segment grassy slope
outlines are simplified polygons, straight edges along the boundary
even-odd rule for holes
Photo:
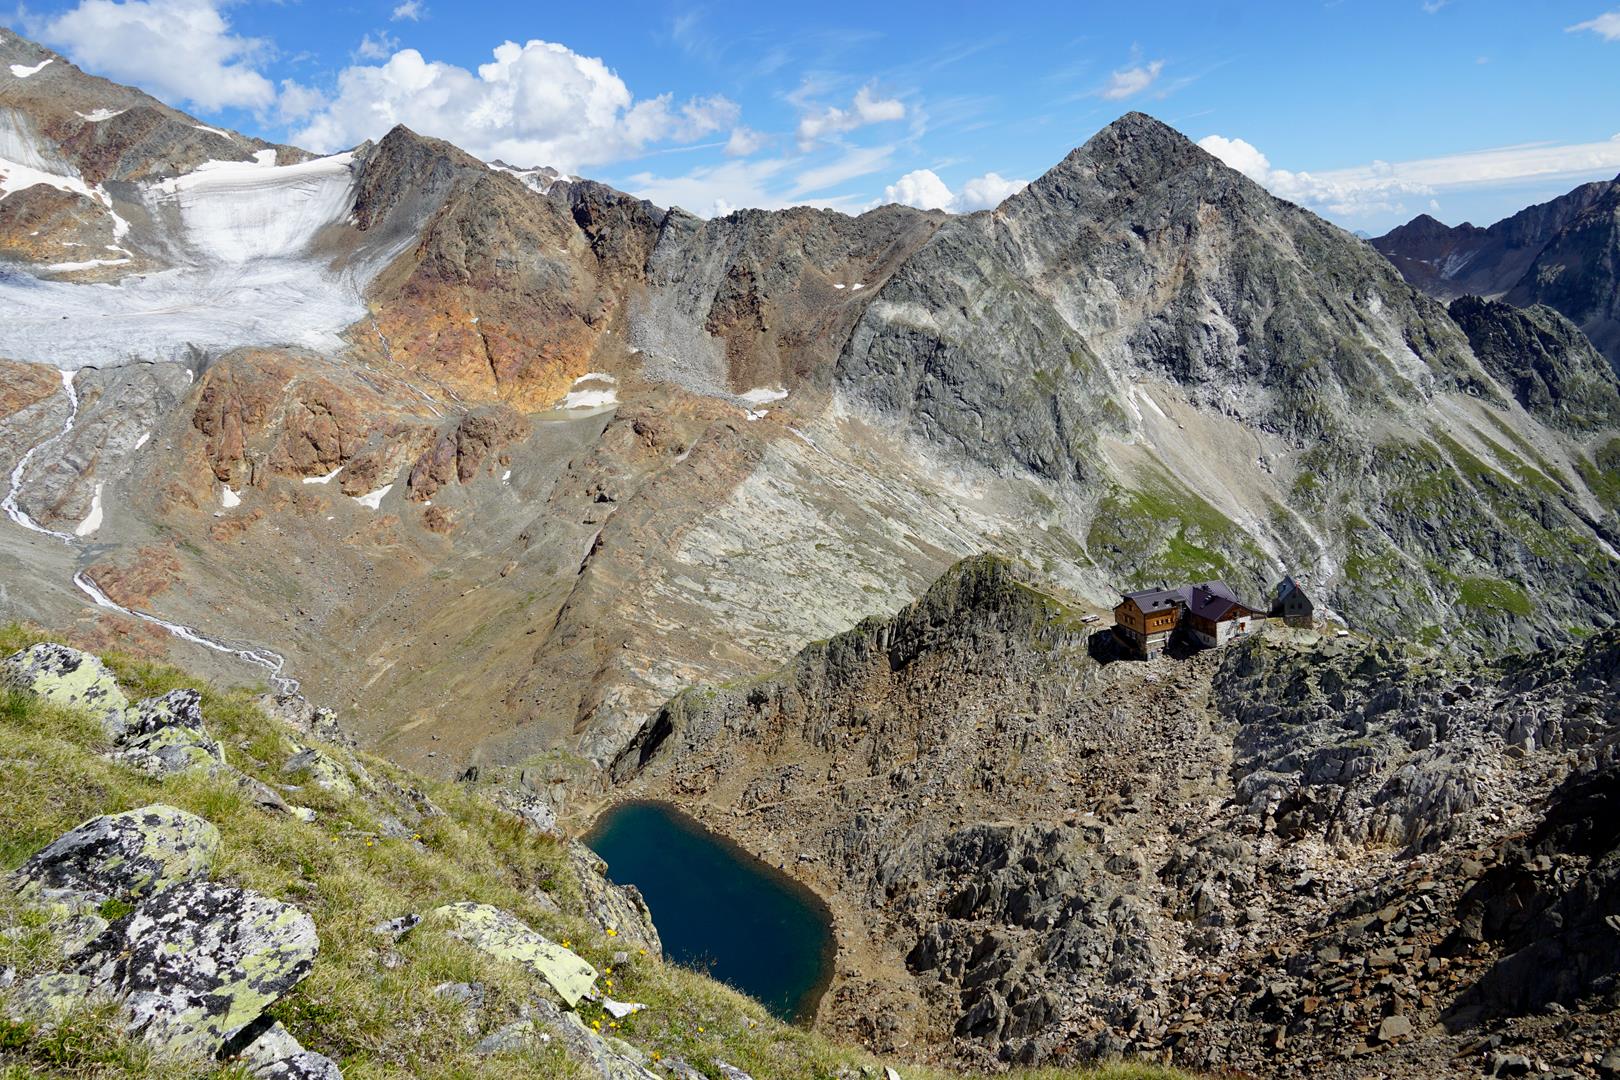
[[[387,1077],[476,1078],[579,1076],[579,1069],[553,1049],[476,1059],[470,1050],[481,1036],[514,1018],[519,1003],[534,996],[534,985],[520,970],[504,970],[454,942],[419,934],[403,939],[393,966],[384,963],[389,947],[368,928],[398,915],[468,898],[504,907],[606,970],[618,945],[578,915],[577,888],[561,845],[530,832],[457,785],[433,783],[366,755],[360,760],[373,775],[423,790],[447,814],[423,822],[416,839],[382,838],[378,805],[362,793],[346,799],[306,787],[294,799],[319,811],[316,823],[305,824],[256,809],[228,782],[183,777],[158,783],[100,757],[106,741],[93,719],[0,690],[0,872],[13,870],[38,848],[89,817],[155,802],[178,806],[214,822],[223,836],[223,853],[212,875],[297,905],[315,917],[322,948],[311,976],[273,1010],[305,1046],[337,1058],[350,1080]],[[681,1057],[708,1072],[717,1057],[767,1080],[832,1076],[836,1070],[877,1068],[877,1059],[773,1019],[757,1003],[697,973],[639,955],[610,974],[613,996],[650,1005],[613,1032],[653,1055]],[[109,1035],[106,1011],[86,1010],[49,1035],[0,1021],[0,1080],[37,1076],[130,1078],[237,1077],[241,1071],[226,1064],[185,1070],[153,1061],[140,1044]],[[202,687],[205,722],[234,765],[273,785],[286,752],[278,725],[266,718],[246,691],[208,688],[173,668],[105,656],[132,701],[182,686]],[[53,968],[53,944],[37,919],[0,889],[0,963],[27,975]],[[433,995],[432,987],[445,981],[482,981],[489,990],[478,1030],[468,1030],[462,1007]],[[1099,1070],[1027,1073],[1029,1080],[1088,1077],[1098,1080],[1171,1080],[1177,1073],[1122,1065]],[[14,625],[0,628],[0,657],[45,637]],[[907,1067],[905,1076],[937,1080],[945,1074]],[[586,1002],[582,1015],[612,1025]],[[552,914],[541,893],[563,908]]]

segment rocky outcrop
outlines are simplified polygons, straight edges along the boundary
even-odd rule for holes
[[[580,888],[585,918],[600,931],[618,940],[626,950],[637,949],[654,956],[663,955],[663,946],[653,920],[653,914],[639,890],[633,885],[617,885],[609,879],[607,865],[587,847],[577,841],[569,841],[567,847],[568,861]]]
[[[236,887],[198,880],[160,892],[114,924],[69,961],[73,972],[88,979],[87,992],[119,1001],[128,1030],[173,1056],[214,1055],[308,973],[319,945],[311,917],[290,906]]]
[[[1620,631],[1604,630],[1578,646],[1482,663],[1427,649],[1279,628],[1221,651],[1147,664],[1116,662],[1065,605],[1004,564],[982,559],[956,568],[912,608],[808,649],[783,671],[745,685],[686,692],[661,710],[614,769],[626,796],[671,799],[821,894],[835,913],[841,959],[816,1021],[882,1052],[909,1044],[950,1045],[961,1064],[1065,1062],[1119,1056],[1268,1075],[1359,1075],[1372,1059],[1385,1075],[1418,1077],[1476,1045],[1485,1016],[1530,1040],[1548,1000],[1573,1011],[1620,968],[1596,937],[1611,911],[1602,830],[1620,689]],[[1606,1007],[1592,1006],[1551,1035],[1566,1058],[1605,1025]]]
[[[1538,305],[1522,308],[1474,297],[1462,297],[1452,302],[1448,312],[1468,336],[1474,354],[1535,418],[1551,427],[1583,433],[1611,429],[1620,415],[1620,383],[1610,365],[1572,323],[1550,308]]]

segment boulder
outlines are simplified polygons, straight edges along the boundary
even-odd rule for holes
[[[167,805],[155,804],[125,812],[93,818],[69,831],[27,860],[12,878],[15,888],[26,896],[40,897],[45,890],[70,890],[93,897],[97,903],[108,898],[133,900],[206,875],[220,847],[219,830],[199,817]]]
[[[509,913],[490,905],[466,902],[443,906],[429,913],[425,921],[492,957],[519,963],[544,980],[571,1009],[581,998],[591,993],[598,975],[596,969],[570,950],[548,939]]]
[[[16,1023],[25,1023],[49,1028],[76,1008],[87,1003],[93,992],[91,980],[82,974],[50,973],[19,981],[6,998],[5,1006],[7,1018]]]
[[[223,749],[206,733],[200,708],[200,693],[192,689],[179,689],[159,697],[143,700],[129,711],[125,730],[113,757],[158,778],[198,769],[213,770],[226,764]]]
[[[167,1056],[214,1055],[310,972],[319,945],[313,919],[294,907],[238,887],[200,881],[177,885],[145,901],[69,961],[74,973],[90,978],[90,990],[120,1001],[127,1031],[141,1036]]]
[[[355,784],[343,766],[316,748],[306,747],[294,754],[284,765],[282,772],[305,780],[326,791],[342,796],[352,796],[356,790]]]
[[[109,737],[117,738],[123,731],[125,713],[129,704],[110,670],[96,657],[60,644],[40,643],[0,661],[0,682],[55,704],[88,710],[100,718]]]
[[[333,1059],[305,1049],[277,1020],[254,1038],[238,1056],[239,1062],[255,1080],[342,1080],[342,1072]]]

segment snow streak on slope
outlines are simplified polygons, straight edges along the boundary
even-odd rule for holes
[[[265,669],[274,688],[281,694],[297,694],[299,682],[282,674],[286,659],[271,650],[233,646],[207,636],[193,628],[121,605],[107,596],[83,570],[74,575],[74,584],[98,606],[119,612],[160,627],[172,635],[217,652],[228,654]],[[11,473],[8,493],[0,503],[0,509],[15,523],[33,532],[54,537],[75,548],[80,547],[77,538],[87,536],[98,530],[103,518],[102,501],[103,485],[97,484],[90,514],[71,534],[50,529],[39,524],[18,505],[18,498],[28,465],[39,451],[57,443],[71,432],[78,416],[79,400],[74,385],[74,372],[64,371],[62,375],[63,387],[69,403],[69,412],[61,430],[28,450]]]
[[[74,543],[71,535],[44,527],[22,510],[17,500],[26,471],[32,460],[39,451],[56,443],[70,433],[77,418],[79,402],[73,381],[74,374],[65,370],[62,374],[63,388],[69,402],[69,411],[62,428],[54,435],[30,448],[20,459],[10,475],[8,492],[0,504],[0,509],[15,523],[33,532],[55,537],[69,544]]]

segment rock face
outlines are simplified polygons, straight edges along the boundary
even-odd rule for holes
[[[63,835],[26,861],[13,877],[14,886],[25,894],[38,890],[73,890],[96,898],[129,900],[148,896],[206,876],[220,847],[219,833],[211,824],[189,813],[165,805],[153,805],[117,814],[94,818]]]
[[[821,893],[835,912],[842,960],[816,1020],[884,1052],[905,1045],[949,1045],[961,1064],[1065,1062],[1120,1054],[1270,1075],[1362,1075],[1378,1048],[1399,1048],[1377,1068],[1414,1076],[1464,1052],[1487,1013],[1532,1037],[1545,1001],[1571,1004],[1620,965],[1595,938],[1608,908],[1608,842],[1594,830],[1608,807],[1608,764],[1620,709],[1620,631],[1602,631],[1579,646],[1486,663],[1444,658],[1430,650],[1280,628],[1221,651],[1143,664],[1113,661],[1071,610],[1002,563],[980,560],[956,568],[910,609],[808,649],[782,672],[743,686],[683,693],[654,717],[614,769],[627,795],[670,798]],[[1602,1008],[1571,1021],[1557,1037],[1564,1054],[1606,1023]],[[1547,975],[1528,984],[1513,973],[1533,966]]]
[[[1475,355],[1524,408],[1548,426],[1579,432],[1602,431],[1620,414],[1620,383],[1613,369],[1574,325],[1553,309],[1539,305],[1519,309],[1505,303],[1466,296],[1453,301],[1447,310],[1468,337]]]
[[[219,744],[206,734],[200,706],[200,692],[189,689],[174,690],[161,697],[142,701],[130,711],[115,757],[159,777],[185,772],[194,769],[211,769],[224,766],[225,756]]]
[[[588,848],[576,840],[568,843],[568,859],[581,888],[585,916],[593,925],[619,939],[625,949],[641,949],[654,956],[662,956],[663,948],[648,905],[638,889],[631,885],[620,886],[608,879],[608,866]]]

